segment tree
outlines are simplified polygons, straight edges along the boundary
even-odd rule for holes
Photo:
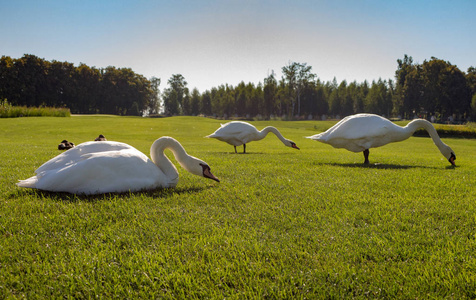
[[[389,89],[386,81],[379,79],[377,82],[373,81],[368,93],[365,99],[364,111],[381,115],[389,116],[392,110],[392,105],[391,96],[389,93]]]
[[[413,63],[413,58],[405,54],[403,60],[401,59],[397,60],[398,67],[395,73],[396,81],[396,97],[394,97],[393,108],[393,113],[404,115],[408,113],[415,108],[407,106],[410,102],[412,105],[417,94],[413,93],[410,96],[404,92],[406,91],[414,91],[416,86],[416,82],[415,81],[418,77],[416,67]]]
[[[11,104],[16,105],[18,102],[19,95],[15,93],[17,92],[15,87],[18,83],[15,73],[14,61],[11,57],[7,56],[2,56],[0,60],[0,99],[7,99]]]
[[[468,86],[471,92],[472,97],[471,104],[471,113],[473,120],[476,118],[476,68],[474,67],[469,67],[467,71],[466,79],[467,79]]]
[[[235,93],[236,113],[241,116],[245,116],[247,111],[247,107],[248,99],[252,96],[248,94],[247,89],[245,84],[242,80],[235,89]]]
[[[197,88],[194,88],[191,95],[190,100],[191,114],[193,115],[197,115],[201,113],[200,108],[201,97],[199,92]]]
[[[185,95],[186,87],[187,83],[184,78],[181,74],[175,74],[167,81],[170,87],[164,90],[163,97],[164,110],[166,114],[170,115],[174,115],[181,114],[182,108],[182,102]]]
[[[73,85],[71,88],[73,89],[71,103],[67,104],[72,113],[99,113],[99,104],[103,101],[102,97],[101,76],[100,70],[88,66],[84,64],[81,64],[75,68],[72,77]]]
[[[329,109],[328,103],[326,99],[326,94],[324,85],[318,80],[315,84],[315,87],[313,88],[315,92],[315,96],[313,99],[312,113],[315,114],[320,115],[327,114]]]
[[[449,116],[455,113],[464,114],[469,113],[471,100],[471,92],[468,86],[465,75],[455,66],[448,62],[433,57],[428,61],[425,60],[421,67],[422,89],[422,96],[420,105],[424,111],[431,112],[437,112],[443,115]]]
[[[470,88],[472,95],[476,94],[476,68],[474,67],[469,67],[467,71],[466,80],[467,78],[468,87]]]
[[[190,89],[186,88],[184,90],[183,100],[182,98],[182,112],[183,114],[188,116],[192,115],[191,108],[191,99],[190,95],[189,90]]]
[[[264,98],[263,115],[269,118],[270,114],[274,114],[275,106],[275,100],[277,92],[278,89],[274,71],[272,71],[267,78],[264,79],[263,100]]]
[[[212,114],[211,95],[210,90],[209,92],[208,90],[204,92],[201,98],[201,112],[206,115],[210,115]]]
[[[159,87],[161,82],[161,78],[152,77],[150,80],[150,85],[151,91],[148,104],[146,109],[152,114],[156,114],[159,113],[161,105],[160,104],[160,91]]]
[[[314,79],[317,75],[311,73],[312,66],[307,66],[307,63],[300,63],[294,62],[282,68],[284,79],[287,82],[289,90],[289,95],[292,100],[292,114],[294,114],[294,107],[297,100],[298,107],[297,114],[300,115],[301,111],[301,94],[305,86]]]

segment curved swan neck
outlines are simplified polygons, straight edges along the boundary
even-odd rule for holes
[[[174,139],[169,137],[163,137],[156,140],[152,145],[150,151],[151,158],[153,162],[157,165],[168,178],[174,179],[178,177],[178,172],[176,168],[164,153],[165,149],[170,149],[174,155],[177,161],[182,165],[186,160],[189,157],[185,150],[181,145],[181,144]]]
[[[261,139],[265,138],[268,133],[271,132],[275,134],[284,144],[286,140],[282,135],[275,127],[271,126],[268,126],[259,132],[260,139]]]
[[[417,130],[421,128],[425,129],[429,134],[433,141],[435,145],[439,148],[444,145],[447,146],[441,140],[436,130],[432,124],[428,121],[423,119],[416,119],[407,124],[404,128],[409,131],[411,136],[416,130]]]

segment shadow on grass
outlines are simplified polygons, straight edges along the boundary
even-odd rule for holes
[[[343,167],[357,168],[370,169],[411,169],[415,168],[430,169],[438,169],[440,168],[433,167],[412,165],[403,165],[387,164],[373,163],[369,164],[357,163],[316,163],[316,165],[338,166]],[[450,169],[454,168],[453,166],[449,166],[445,169]]]
[[[274,153],[268,152],[252,152],[254,151],[243,153],[244,152],[240,152],[236,153],[232,151],[230,152],[210,152],[210,153],[226,155],[289,155],[290,153],[284,152],[272,152]],[[291,153],[292,154],[292,151]]]
[[[154,190],[150,190],[134,192],[110,193],[99,194],[95,195],[73,194],[65,192],[54,192],[32,189],[26,189],[16,193],[12,193],[9,197],[16,198],[22,195],[35,195],[41,199],[46,199],[55,201],[72,202],[86,202],[107,201],[120,198],[124,199],[128,199],[139,196],[143,196],[157,198],[167,198],[176,195],[184,195],[197,193],[213,187],[214,186],[205,186],[203,187],[189,187],[167,188],[159,188]]]

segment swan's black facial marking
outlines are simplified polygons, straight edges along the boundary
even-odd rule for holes
[[[291,142],[291,147],[299,150],[301,149],[293,142]]]
[[[454,153],[452,151],[450,158],[448,160],[454,167],[455,163],[454,161],[456,160],[456,157]]]
[[[203,175],[206,179],[207,178],[214,180],[218,182],[220,182],[220,181],[217,177],[212,174],[209,166],[205,164],[200,164],[202,167],[203,171]]]

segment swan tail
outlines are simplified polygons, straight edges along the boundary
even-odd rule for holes
[[[18,181],[17,186],[27,188],[36,188],[36,183],[37,185],[38,180],[37,176],[34,176],[24,180],[19,180],[19,183]]]
[[[322,140],[324,139],[323,134],[325,133],[321,133],[311,136],[305,137],[313,140]]]

